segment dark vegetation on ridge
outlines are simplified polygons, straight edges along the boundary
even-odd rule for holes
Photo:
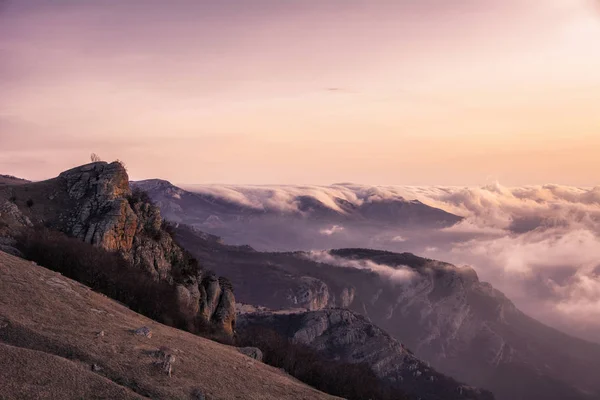
[[[180,327],[189,326],[190,321],[180,312],[176,298],[175,287],[164,281],[155,281],[150,276],[140,269],[132,268],[120,255],[69,237],[62,233],[43,228],[29,230],[21,235],[17,244],[24,257],[54,271],[58,272],[87,286],[92,289],[124,304],[134,311],[167,325]]]
[[[241,346],[251,346],[260,348],[264,356],[264,362],[273,366],[283,369],[291,375],[321,391],[351,400],[373,399],[386,400],[405,400],[409,398],[399,390],[392,388],[381,381],[375,374],[368,365],[363,363],[355,364],[334,360],[325,359],[319,352],[305,345],[293,342],[274,330],[262,327],[252,326],[238,331],[237,343]]]

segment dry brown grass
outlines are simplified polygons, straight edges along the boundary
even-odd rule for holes
[[[16,204],[23,214],[30,218],[32,222],[49,221],[55,221],[60,213],[65,210],[75,206],[73,200],[69,198],[66,188],[65,183],[57,178],[38,182],[30,182],[15,184],[0,185],[0,203],[4,201],[8,200]]]
[[[0,389],[0,398],[6,399],[39,400],[54,399],[67,396],[74,399],[142,399],[145,398],[101,376],[90,371],[89,367],[69,361],[63,358],[46,353],[7,345],[0,343],[0,381],[3,385]]]
[[[104,398],[124,398],[191,399],[194,390],[200,390],[210,399],[333,399],[334,397],[318,392],[276,369],[255,361],[239,353],[235,349],[162,325],[142,316],[78,283],[32,263],[0,252],[0,343],[4,344],[0,350],[0,399],[37,398],[41,399]],[[176,358],[171,379],[155,365],[155,352],[163,346],[171,349]],[[142,326],[149,326],[153,332],[152,338],[134,336],[131,331]],[[96,373],[91,371],[91,364],[98,364],[102,369]],[[105,331],[104,337],[96,334],[101,331]]]

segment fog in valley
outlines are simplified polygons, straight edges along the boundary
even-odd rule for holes
[[[507,187],[497,184],[480,187],[375,187],[351,184],[339,184],[330,186],[245,186],[189,185],[188,190],[226,200],[253,217],[232,219],[214,216],[193,223],[203,230],[222,236],[227,243],[248,244],[259,250],[271,251],[304,250],[321,250],[344,247],[365,247],[401,252],[411,252],[425,257],[473,267],[481,280],[488,281],[503,292],[525,312],[550,325],[588,340],[599,341],[600,333],[600,188],[583,188],[555,185]],[[395,224],[382,215],[372,214],[367,217],[350,217],[340,205],[347,202],[355,207],[370,203],[393,202],[403,200],[415,200],[465,218],[447,226],[407,222]],[[314,202],[307,209],[306,198]],[[393,279],[393,274],[382,274]]]

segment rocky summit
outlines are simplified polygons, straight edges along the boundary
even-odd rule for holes
[[[0,186],[0,219],[4,241],[10,241],[11,237],[34,226],[44,226],[61,231],[72,237],[112,252],[118,252],[135,268],[143,269],[156,280],[161,280],[176,285],[182,311],[196,315],[209,325],[232,335],[235,324],[235,301],[232,287],[225,279],[198,268],[189,268],[189,258],[166,230],[159,208],[153,205],[143,193],[130,189],[127,171],[120,162],[95,162],[63,172],[57,178],[40,182]]]

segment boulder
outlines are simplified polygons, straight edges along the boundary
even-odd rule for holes
[[[243,354],[258,361],[262,362],[263,358],[263,354],[261,350],[259,348],[253,347],[244,347],[242,348],[238,348],[238,351]]]
[[[152,333],[151,329],[145,326],[139,328],[134,331],[134,334],[140,336],[144,336],[148,338],[150,338],[152,337]]]

